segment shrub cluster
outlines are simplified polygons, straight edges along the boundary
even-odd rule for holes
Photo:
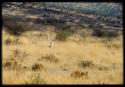
[[[92,35],[98,37],[116,37],[120,34],[118,32],[114,30],[115,31],[111,30],[113,31],[106,30],[102,29],[104,30],[100,29],[97,29],[93,31]]]

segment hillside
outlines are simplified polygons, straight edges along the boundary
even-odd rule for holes
[[[54,22],[64,25],[68,24],[71,25],[80,25],[85,27],[86,26],[93,28],[98,28],[102,27],[111,28],[113,27],[115,29],[119,28],[122,29],[122,7],[120,4],[110,3],[100,3],[102,4],[96,3],[87,3],[87,5],[83,3],[78,4],[76,3],[52,3],[48,2],[44,3],[40,2],[42,3],[24,3],[26,4],[18,3],[7,3],[3,4],[3,16],[5,15],[9,15],[18,16],[18,18],[23,19],[30,18],[33,16],[35,16],[34,21],[37,23],[43,23],[48,24],[46,23],[52,24],[51,21]],[[14,11],[16,13],[17,10],[17,14],[13,14]],[[72,9],[74,10],[71,10]],[[104,16],[105,15],[107,16]]]
[[[30,2],[6,2],[2,4],[2,63],[2,84],[8,85],[13,84],[25,84],[23,85],[32,84],[84,84],[92,84],[90,85],[97,84],[123,84],[123,30],[122,21],[123,23],[122,16],[122,8],[121,4],[117,3],[62,3],[40,2],[42,3],[34,2],[30,3]]]

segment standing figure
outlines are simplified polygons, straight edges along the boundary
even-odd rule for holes
[[[49,43],[48,47],[51,47],[49,48],[53,47],[53,41],[49,36],[49,34],[48,36],[47,34]]]

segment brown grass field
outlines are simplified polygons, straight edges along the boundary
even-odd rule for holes
[[[70,36],[66,41],[60,41],[56,40],[54,41],[54,45],[52,48],[48,47],[48,41],[46,37],[46,34],[50,34],[53,38],[55,37],[55,33],[54,32],[46,31],[42,32],[38,31],[32,31],[24,32],[22,35],[18,36],[14,36],[10,34],[3,29],[2,32],[2,83],[5,84],[123,84],[123,42],[122,35],[121,35],[110,40],[107,38],[102,38],[90,36],[84,37],[75,34]]]

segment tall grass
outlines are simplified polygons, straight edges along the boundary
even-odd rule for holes
[[[25,81],[26,84],[38,84],[36,85],[41,84],[47,84],[47,83],[44,79],[40,78],[40,74],[38,72],[37,74],[33,74],[29,80],[30,81]]]

